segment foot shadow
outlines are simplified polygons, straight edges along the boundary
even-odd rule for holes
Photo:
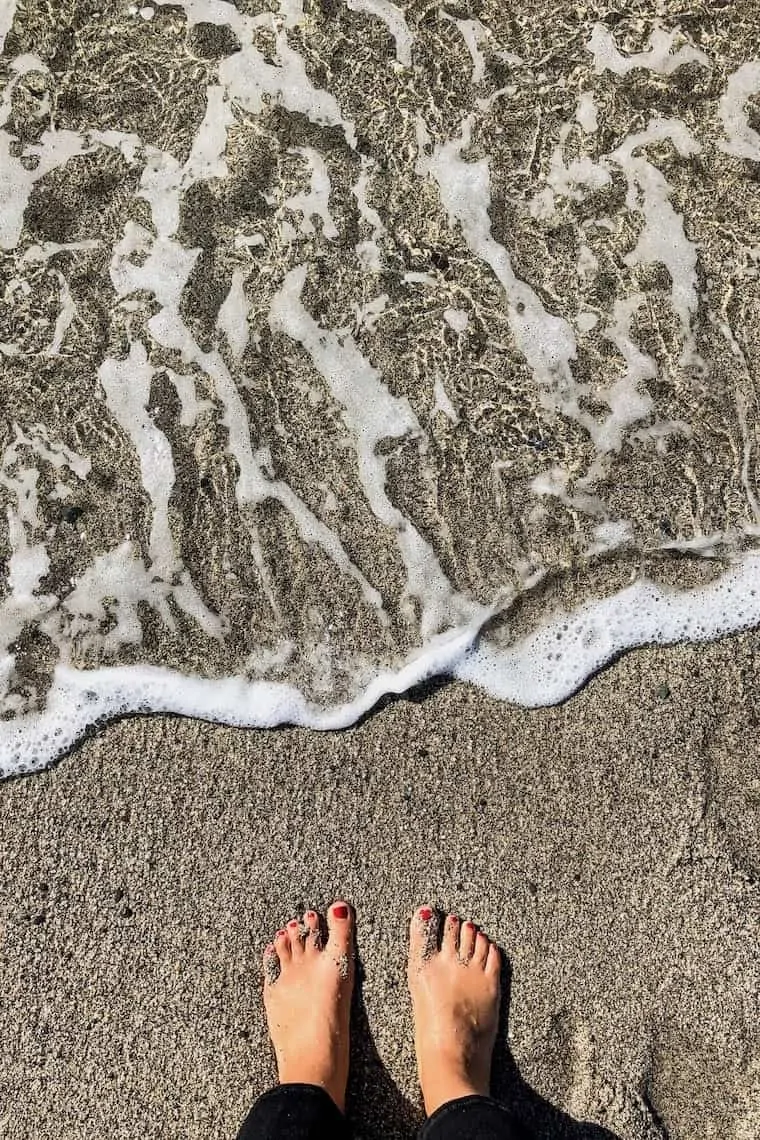
[[[417,1134],[424,1121],[424,1113],[400,1092],[387,1071],[376,1049],[370,1027],[362,991],[364,972],[358,960],[351,1014],[351,1050],[346,1110],[355,1136],[364,1140],[412,1140]]]
[[[423,1111],[399,1091],[382,1062],[375,1046],[362,993],[363,967],[358,960],[351,1015],[351,1052],[347,1100],[347,1115],[356,1136],[362,1140],[414,1140],[425,1120]],[[576,1120],[545,1100],[522,1079],[508,1045],[508,1021],[511,985],[511,967],[503,954],[502,995],[499,1018],[499,1027],[492,1068],[492,1093],[495,1099],[506,1106],[526,1129],[525,1140],[621,1140],[616,1134],[601,1126]]]
[[[511,965],[502,950],[502,998],[499,1014],[499,1026],[492,1067],[492,1094],[495,1099],[507,1107],[527,1130],[526,1140],[621,1140],[616,1134],[603,1126],[577,1120],[554,1106],[537,1093],[521,1076],[508,1045],[508,1020],[511,992]]]

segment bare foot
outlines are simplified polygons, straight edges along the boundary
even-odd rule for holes
[[[414,1011],[416,1055],[426,1113],[430,1115],[446,1101],[469,1095],[489,1095],[490,1069],[498,1022],[501,958],[498,948],[470,922],[463,923],[454,915],[446,916],[440,952],[438,948],[439,918],[431,908],[423,907],[416,912],[411,922],[408,976]]]
[[[277,933],[273,942],[264,950],[264,1002],[269,1030],[274,1046],[280,1083],[311,1083],[324,1088],[340,1110],[344,1112],[349,1060],[349,1025],[351,998],[354,981],[354,914],[349,904],[337,900],[327,911],[328,940],[322,948],[319,917],[315,911],[308,911],[301,922],[295,919]]]

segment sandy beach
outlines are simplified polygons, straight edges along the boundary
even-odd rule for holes
[[[175,718],[130,718],[101,731],[50,772],[4,785],[0,812],[3,1032],[0,1044],[0,1134],[7,1140],[233,1137],[252,1099],[275,1079],[260,999],[260,950],[278,925],[300,910],[345,894],[357,907],[362,977],[354,1025],[350,1111],[360,1137],[408,1137],[421,1118],[405,979],[406,924],[414,906],[424,900],[474,918],[503,947],[511,963],[508,1033],[498,1050],[494,1087],[548,1138],[580,1140],[752,1140],[760,1134],[760,944],[760,769],[754,741],[759,639],[755,634],[708,646],[628,654],[562,707],[531,712],[499,704],[462,685],[444,686],[421,701],[398,700],[344,734],[243,731]]]
[[[405,976],[407,924],[423,902],[479,922],[510,960],[493,1088],[545,1140],[760,1140],[760,632],[760,576],[760,300],[760,16],[757,1],[632,0],[621,13],[600,0],[481,0],[447,5],[358,0],[0,1],[0,772],[45,766],[68,737],[79,742],[49,770],[0,783],[0,1140],[232,1140],[253,1099],[276,1078],[260,1000],[262,947],[285,920],[344,895],[356,906],[360,960],[348,1109],[359,1139],[409,1139],[422,1118]],[[360,716],[368,685],[400,689],[410,660],[420,676],[447,675]],[[340,733],[314,728],[343,714]]]

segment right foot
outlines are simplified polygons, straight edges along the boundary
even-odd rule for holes
[[[408,976],[414,1011],[415,1043],[420,1081],[427,1116],[447,1101],[470,1095],[489,1095],[490,1070],[498,1023],[501,957],[498,948],[470,922],[461,923],[457,916],[449,915],[445,919],[440,951],[438,947],[438,917],[431,908],[423,907],[416,912],[411,922]]]

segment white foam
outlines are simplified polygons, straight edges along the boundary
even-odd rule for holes
[[[250,333],[248,320],[249,316],[249,306],[243,286],[245,274],[242,270],[236,269],[233,274],[229,292],[219,311],[217,319],[217,327],[225,334],[233,359],[240,360],[248,344]]]
[[[682,45],[676,52],[672,52],[673,44],[682,34],[677,27],[667,32],[657,19],[650,36],[649,50],[625,56],[617,49],[612,33],[599,21],[593,27],[588,47],[594,56],[594,69],[598,75],[608,69],[621,77],[638,68],[645,69],[668,77],[685,64],[696,62],[706,67],[711,67],[709,58],[705,53],[689,44]]]
[[[666,645],[682,641],[704,641],[757,624],[760,620],[760,554],[749,553],[711,586],[689,591],[665,590],[644,579],[602,600],[590,602],[572,613],[555,617],[541,629],[506,650],[481,645],[459,660],[453,671],[459,679],[471,681],[496,697],[530,707],[558,703],[576,691],[588,677],[625,650],[648,644]]]
[[[16,0],[0,0],[0,52],[3,50],[5,39],[12,26],[15,15],[16,7]]]
[[[397,61],[404,67],[411,67],[412,59],[411,53],[414,39],[406,20],[403,10],[388,0],[346,0],[347,7],[352,11],[363,13],[378,18],[385,23],[395,41]]]
[[[445,320],[454,331],[458,333],[463,333],[468,326],[469,322],[469,317],[466,310],[448,308],[443,311],[443,316]]]
[[[480,48],[480,43],[491,38],[492,32],[478,19],[462,19],[453,17],[442,8],[438,8],[439,13],[442,18],[454,24],[458,29],[471,55],[473,66],[471,78],[472,85],[476,86],[483,82],[485,75],[485,58]]]
[[[598,111],[596,103],[593,96],[590,92],[583,92],[579,97],[576,113],[576,118],[586,133],[595,133],[598,129]]]
[[[720,100],[719,111],[727,139],[720,147],[728,154],[760,162],[760,134],[750,127],[745,107],[749,98],[760,91],[760,59],[743,64],[729,77],[726,91]]]
[[[496,698],[531,707],[557,703],[571,695],[592,674],[623,651],[638,645],[707,640],[760,623],[760,554],[750,553],[715,583],[701,589],[681,592],[665,590],[643,579],[605,599],[592,602],[569,614],[558,615],[535,633],[504,649],[477,638],[481,621],[445,633],[414,654],[395,672],[380,672],[353,701],[325,708],[312,704],[292,685],[274,682],[249,682],[239,677],[216,680],[189,677],[170,670],[148,666],[118,667],[83,672],[57,665],[45,710],[40,714],[20,716],[11,722],[0,720],[0,753],[4,775],[40,769],[70,748],[89,725],[127,712],[149,711],[191,716],[240,726],[266,728],[289,723],[324,731],[347,727],[371,709],[385,693],[402,693],[435,675],[450,675],[477,685]],[[4,676],[11,669],[6,658],[0,664]]]
[[[394,532],[406,572],[408,597],[418,600],[421,611],[419,622],[423,637],[427,638],[466,613],[470,619],[480,608],[454,592],[433,550],[407,518],[390,502],[385,489],[387,460],[376,449],[382,439],[424,434],[407,398],[395,398],[382,382],[378,372],[362,355],[350,333],[341,341],[335,333],[320,328],[303,306],[301,296],[308,268],[302,265],[287,273],[282,286],[271,302],[269,322],[273,331],[282,333],[301,343],[324,378],[333,397],[341,407],[341,413],[356,450],[359,479],[371,510],[380,522]]]
[[[439,412],[449,419],[454,424],[460,423],[460,418],[446,391],[440,376],[436,376],[434,384],[434,403],[430,413],[431,418]]]
[[[18,244],[25,212],[34,184],[53,170],[64,165],[74,156],[86,153],[90,148],[77,133],[66,130],[47,129],[43,134],[38,144],[28,144],[24,149],[24,156],[36,158],[38,163],[34,169],[27,169],[19,158],[11,153],[11,144],[16,140],[7,132],[0,127],[0,197],[3,207],[0,211],[0,250],[11,250]]]
[[[149,550],[154,572],[162,578],[170,577],[178,562],[169,523],[169,503],[175,480],[175,473],[170,444],[165,435],[156,426],[147,409],[152,378],[156,370],[148,361],[147,350],[141,341],[132,341],[129,347],[129,355],[123,360],[106,358],[98,371],[98,378],[104,389],[109,409],[133,443],[140,465],[142,486],[151,500],[152,516]]]
[[[310,168],[310,188],[308,192],[296,194],[285,200],[284,205],[288,209],[302,212],[302,219],[298,228],[301,234],[310,235],[314,234],[314,226],[311,219],[315,215],[320,217],[324,236],[330,239],[338,238],[339,231],[329,212],[329,198],[331,186],[326,164],[319,152],[310,147],[289,148],[288,153],[301,155],[308,163]]]

